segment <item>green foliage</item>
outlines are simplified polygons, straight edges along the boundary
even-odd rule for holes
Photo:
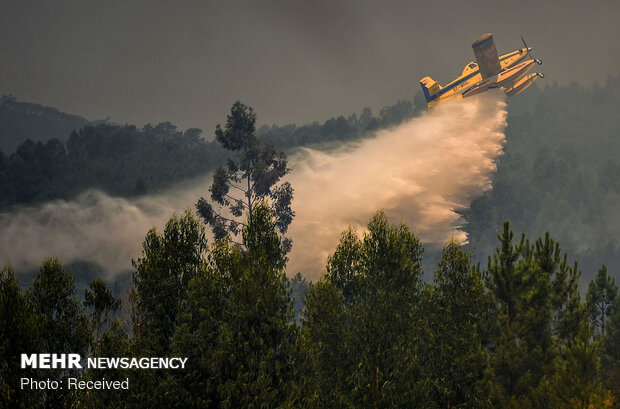
[[[583,303],[577,287],[581,273],[548,233],[531,243],[524,235],[517,242],[507,222],[485,272],[472,263],[471,253],[453,241],[445,245],[432,282],[422,284],[422,245],[406,225],[391,225],[383,212],[376,213],[361,236],[351,229],[343,232],[339,245],[328,259],[325,275],[311,285],[299,274],[289,281],[285,275],[287,258],[277,222],[268,204],[262,200],[253,207],[241,232],[242,243],[233,243],[228,237],[207,246],[203,225],[189,211],[168,221],[162,235],[153,229],[145,237],[142,257],[134,261],[134,323],[132,334],[118,318],[107,324],[120,304],[104,281],[96,277],[85,290],[84,302],[77,301],[73,278],[56,258],[45,259],[31,287],[24,294],[10,266],[3,267],[0,276],[0,402],[4,407],[49,408],[253,407],[318,408],[395,407],[434,408],[611,408],[620,406],[620,299],[617,287],[604,266],[588,288],[587,303]],[[84,371],[18,368],[20,352],[78,353],[87,357],[89,344],[93,355],[113,357],[171,356],[188,357],[186,370],[159,370],[88,369]],[[71,375],[83,380],[130,378],[131,392],[110,390],[77,391],[19,390],[18,379],[24,376],[62,380]],[[305,308],[297,324],[291,293],[305,294]],[[90,323],[83,306],[91,311]]]
[[[352,407],[349,380],[349,376],[354,369],[349,350],[349,335],[347,329],[348,315],[343,303],[341,292],[325,277],[315,284],[310,285],[305,298],[306,309],[303,315],[300,338],[295,356],[295,373],[292,392],[287,403],[288,407],[295,408],[301,407],[310,408],[343,408]]]
[[[616,154],[620,151],[619,126],[617,112],[620,101],[620,76],[608,78],[603,87],[596,84],[585,88],[574,83],[562,86],[556,84],[543,88],[531,87],[528,92],[508,100],[508,122],[504,155],[499,158],[497,172],[493,178],[493,188],[471,204],[471,208],[463,213],[468,224],[465,228],[475,257],[482,261],[495,247],[494,236],[497,231],[501,232],[503,222],[508,219],[516,230],[524,232],[530,237],[539,237],[549,230],[562,242],[564,250],[578,258],[586,280],[593,278],[601,264],[605,262],[613,275],[620,271],[620,248],[617,239],[620,228],[617,208],[620,192],[620,163]]]
[[[589,316],[592,323],[598,334],[605,336],[606,326],[610,316],[614,313],[614,301],[618,294],[618,289],[614,279],[607,274],[607,269],[604,264],[599,270],[597,276],[589,284],[587,294],[587,301]]]
[[[174,350],[189,356],[192,363],[190,371],[180,380],[182,401],[186,406],[199,407],[205,405],[224,408],[251,407],[279,407],[288,394],[291,371],[291,357],[297,333],[284,270],[285,257],[275,222],[267,205],[263,201],[253,208],[248,224],[243,230],[243,250],[232,244],[226,239],[216,242],[209,253],[208,262],[192,281],[182,306],[181,319],[174,338]]]
[[[523,405],[529,404],[530,392],[539,386],[543,376],[548,370],[553,358],[552,339],[552,290],[550,272],[544,270],[550,267],[545,249],[553,248],[553,245],[532,247],[523,235],[518,245],[512,242],[514,235],[506,222],[503,233],[499,238],[501,246],[491,260],[489,256],[488,279],[488,286],[491,293],[494,326],[491,333],[491,338],[495,347],[491,359],[491,366],[494,372],[494,379],[499,387],[496,398],[504,405],[514,404]]]
[[[137,310],[136,322],[134,322],[134,332],[141,345],[140,347],[153,354],[167,354],[177,324],[180,301],[184,298],[191,279],[197,275],[201,267],[206,246],[206,240],[203,226],[188,209],[181,218],[175,215],[166,225],[163,234],[158,234],[154,228],[146,236],[143,245],[143,257],[133,261],[135,271],[133,275]]]
[[[112,292],[105,281],[98,277],[91,281],[89,287],[85,290],[84,301],[84,306],[91,309],[91,323],[93,330],[93,345],[96,345],[102,334],[104,326],[110,318],[110,313],[113,313],[120,308],[120,300],[113,296]]]
[[[583,409],[608,407],[609,395],[605,389],[601,378],[600,365],[601,343],[593,339],[591,326],[585,323],[575,337],[562,347],[560,352],[561,358],[555,361],[555,374],[545,392],[551,395],[554,408],[576,408]]]
[[[289,182],[278,183],[290,170],[287,166],[287,160],[284,152],[276,150],[271,143],[262,144],[256,136],[255,122],[256,116],[252,109],[237,101],[232,107],[224,129],[218,124],[215,132],[217,141],[227,150],[233,153],[234,157],[228,160],[227,168],[219,167],[215,170],[211,187],[211,203],[203,198],[199,199],[196,206],[199,214],[212,229],[216,239],[221,239],[230,234],[236,236],[244,223],[237,220],[245,214],[251,220],[253,209],[260,201],[269,199],[271,203],[271,212],[275,218],[277,227],[281,234],[285,234],[294,216],[291,206],[293,190]],[[290,248],[290,239],[285,239],[285,249]],[[214,210],[213,205],[219,207]]]
[[[53,353],[75,353],[85,356],[91,341],[90,325],[81,302],[75,298],[75,289],[72,275],[64,269],[60,261],[55,258],[49,258],[43,261],[38,274],[28,293],[36,320],[37,331],[39,336],[37,350]],[[70,396],[67,389],[43,390],[45,407],[50,408],[68,407],[70,403]],[[40,379],[50,378],[63,382],[69,376],[77,376],[77,369],[39,369],[35,378]]]
[[[92,389],[86,393],[82,390],[73,390],[70,398],[72,402],[72,407],[79,408],[129,408],[138,406],[133,404],[132,399],[135,395],[128,395],[127,390],[103,389]],[[123,323],[118,319],[114,319],[105,331],[97,344],[97,349],[94,356],[103,357],[132,357],[131,341]],[[79,376],[79,381],[100,380],[102,379],[123,381],[129,377],[131,386],[135,389],[136,382],[140,381],[136,376],[138,371],[116,368],[98,368],[85,370]]]
[[[37,324],[37,319],[30,300],[21,290],[11,265],[6,265],[0,272],[0,406],[7,408],[11,407],[20,408],[38,408],[43,407],[42,403],[43,395],[37,391],[23,390],[19,387],[19,378],[24,377],[36,376],[36,370],[20,369],[20,354],[25,353],[31,353],[39,348],[39,328]]]
[[[37,316],[37,325],[39,326],[43,349],[60,353],[64,351],[75,353],[84,353],[90,341],[90,334],[87,316],[81,304],[75,297],[75,289],[72,275],[64,269],[60,261],[55,258],[49,258],[43,261],[38,275],[31,287],[28,294],[32,302],[32,307]]]
[[[488,302],[481,273],[477,268],[471,265],[471,255],[454,242],[450,242],[444,248],[438,268],[434,276],[434,286],[431,306],[426,306],[431,316],[429,328],[433,333],[426,347],[429,358],[424,372],[429,379],[431,391],[431,400],[437,408],[465,407],[486,408],[489,402],[489,393],[485,377],[488,360],[487,352],[482,347],[487,307]]]
[[[308,346],[300,360],[310,366],[298,382],[306,393],[296,397],[300,401],[319,407],[324,404],[335,407],[382,407],[389,404],[399,406],[407,405],[419,398],[419,385],[415,385],[421,351],[415,341],[418,337],[416,325],[421,319],[417,309],[421,290],[421,260],[422,248],[419,241],[405,225],[391,226],[383,212],[379,212],[368,224],[368,232],[360,240],[351,229],[345,232],[333,256],[329,258],[325,278],[310,290],[306,302],[301,343]]]
[[[30,204],[58,198],[70,199],[87,189],[101,189],[110,194],[127,197],[156,191],[178,181],[201,175],[213,169],[222,160],[223,152],[217,144],[203,140],[195,129],[190,129],[183,133],[166,121],[156,126],[147,125],[141,129],[127,125],[123,126],[105,123],[96,125],[87,125],[71,133],[66,143],[54,138],[46,142],[26,140],[18,147],[16,152],[6,158],[0,157],[0,209],[15,204]]]

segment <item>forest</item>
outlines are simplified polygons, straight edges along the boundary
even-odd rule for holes
[[[603,85],[593,83],[588,89],[575,84],[563,86],[553,85],[542,88],[534,88],[508,101],[508,122],[504,155],[500,157],[492,188],[463,211],[472,252],[480,261],[495,248],[494,238],[505,220],[510,220],[515,230],[536,237],[550,230],[562,243],[566,250],[578,258],[587,278],[593,278],[601,263],[606,263],[616,277],[620,268],[620,210],[617,205],[620,198],[620,161],[617,154],[620,150],[620,122],[617,118],[617,110],[620,105],[620,77],[609,77]]]
[[[131,283],[119,297],[102,278],[95,277],[81,294],[77,293],[73,274],[55,257],[44,259],[32,284],[23,289],[11,264],[3,266],[0,277],[0,398],[3,407],[45,408],[157,407],[270,408],[376,408],[399,407],[428,408],[620,408],[620,294],[610,269],[602,262],[592,279],[584,279],[578,263],[551,234],[515,235],[514,226],[504,221],[499,231],[486,239],[495,243],[484,263],[476,262],[471,249],[454,242],[446,243],[436,265],[424,267],[433,271],[433,280],[423,281],[423,247],[418,237],[404,224],[392,224],[381,210],[370,219],[362,235],[350,228],[342,232],[340,241],[327,260],[324,274],[312,284],[298,275],[287,279],[287,228],[295,216],[291,206],[292,188],[284,179],[289,171],[285,154],[260,137],[252,109],[238,102],[234,104],[223,128],[217,126],[215,143],[229,156],[226,165],[216,167],[208,196],[197,201],[195,210],[172,216],[161,233],[154,228],[145,234],[141,256],[133,260]],[[187,357],[187,368],[178,370],[100,369],[20,369],[20,354],[36,351],[77,353],[84,357]],[[36,379],[129,380],[130,390],[20,389],[19,380],[24,377]],[[294,298],[305,292],[301,313],[296,316]],[[207,227],[213,231],[215,239],[207,243]]]
[[[148,124],[141,128],[131,125],[120,125],[101,120],[71,130],[67,138],[49,137],[50,133],[42,131],[39,137],[22,141],[14,152],[8,155],[0,150],[0,212],[16,205],[33,205],[56,199],[70,200],[86,189],[98,189],[115,196],[128,197],[157,192],[179,182],[208,173],[226,161],[226,153],[217,142],[201,137],[202,131],[196,127],[181,131],[168,121],[154,125]],[[261,141],[273,143],[276,148],[289,150],[301,146],[322,146],[368,136],[375,130],[395,125],[419,112],[425,105],[418,96],[417,101],[401,101],[382,109],[376,118],[368,107],[358,116],[354,113],[346,119],[342,116],[330,119],[321,124],[315,122],[307,125],[263,126],[256,131]],[[32,118],[16,99],[5,96],[5,105],[14,108],[9,111],[0,104],[0,132],[5,139],[14,134],[14,128],[23,128]],[[57,114],[54,119],[65,127],[71,127],[74,123]],[[3,126],[2,115],[12,119],[4,121],[14,126]]]
[[[615,114],[620,103],[620,77],[610,77],[601,85],[594,83],[587,88],[576,84],[540,87],[532,86],[528,92],[508,100],[508,122],[504,152],[498,162],[492,189],[473,202],[469,208],[460,210],[474,260],[484,262],[496,245],[494,238],[502,229],[503,221],[510,220],[515,230],[536,238],[549,231],[562,242],[565,249],[579,259],[586,278],[593,278],[601,264],[605,263],[616,278],[620,267],[620,217],[616,204],[620,198],[620,162],[615,154],[619,148],[620,125]],[[181,181],[210,172],[226,161],[226,151],[209,135],[203,136],[199,129],[178,130],[172,123],[148,124],[141,128],[102,121],[94,121],[84,125],[70,121],[51,108],[20,102],[11,96],[5,96],[0,107],[0,133],[3,140],[12,138],[17,129],[26,129],[27,125],[51,116],[58,128],[71,129],[63,139],[57,134],[34,131],[27,134],[31,139],[22,142],[15,152],[0,152],[0,212],[6,212],[18,205],[36,205],[52,199],[70,200],[86,189],[99,189],[111,195],[129,197],[159,192]],[[299,147],[309,146],[319,149],[328,149],[340,143],[373,136],[373,131],[396,125],[424,111],[425,103],[419,92],[412,100],[404,100],[383,108],[376,115],[367,107],[358,113],[303,125],[262,126],[257,129],[257,138],[289,153]],[[46,129],[56,129],[46,123]]]
[[[473,265],[470,253],[453,241],[445,246],[431,282],[422,282],[422,244],[406,225],[390,224],[381,211],[368,222],[368,231],[361,237],[351,230],[344,231],[327,264],[325,274],[308,288],[301,320],[296,322],[285,269],[286,256],[274,217],[264,201],[252,208],[238,245],[227,238],[207,244],[204,224],[189,211],[172,217],[162,233],[152,229],[145,237],[142,257],[135,259],[131,290],[118,300],[104,281],[95,277],[82,296],[76,293],[72,274],[55,257],[44,260],[31,287],[22,289],[10,265],[3,267],[0,279],[0,398],[3,407],[44,408],[81,407],[88,408],[119,407],[310,408],[397,407],[430,408],[600,408],[620,406],[620,298],[617,286],[603,265],[582,295],[579,288],[580,271],[548,234],[533,241],[515,236],[507,222],[487,266]],[[124,357],[177,356],[189,358],[184,370],[97,369],[79,370],[45,369],[20,369],[19,355],[36,351],[64,352],[99,357]],[[130,390],[21,390],[18,381],[23,377],[64,381],[68,378],[120,380],[129,379]]]

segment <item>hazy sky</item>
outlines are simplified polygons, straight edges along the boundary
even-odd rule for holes
[[[359,111],[366,105],[376,110],[399,99],[411,99],[419,89],[419,79],[427,74],[442,83],[452,80],[472,57],[471,43],[481,34],[492,31],[499,53],[521,47],[520,33],[535,48],[534,55],[545,62],[539,69],[548,76],[537,84],[604,81],[608,75],[620,73],[620,1],[466,1],[268,1],[226,2],[222,1],[46,0],[1,0],[0,5],[0,94],[11,93],[21,100],[42,103],[95,120],[109,116],[114,122],[140,124],[170,120],[182,128],[201,127],[210,138],[216,123],[223,121],[235,99],[255,107],[260,124],[304,123]]]

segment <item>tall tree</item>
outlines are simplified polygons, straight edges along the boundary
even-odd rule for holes
[[[549,275],[541,266],[545,262],[536,258],[536,249],[522,236],[518,244],[513,243],[514,234],[506,221],[502,235],[498,235],[501,244],[493,258],[489,257],[488,284],[491,294],[495,325],[493,340],[495,350],[492,355],[491,364],[495,377],[495,382],[499,386],[496,404],[509,407],[518,407],[531,404],[531,392],[538,387],[551,366],[553,361],[552,317],[552,289]]]
[[[605,390],[601,376],[600,358],[602,347],[601,341],[594,339],[591,326],[586,321],[581,327],[579,333],[566,344],[561,347],[560,358],[555,361],[555,373],[551,381],[551,386],[545,391],[553,397],[553,407],[560,409],[570,409],[574,408],[583,409],[608,407],[609,397],[608,392]]]
[[[293,390],[287,403],[290,408],[302,407],[309,408],[346,408],[351,407],[351,394],[348,376],[353,370],[349,348],[348,315],[344,305],[341,292],[325,275],[316,283],[310,285],[306,295],[306,308],[302,319],[301,334],[295,356],[295,374],[293,382]]]
[[[9,408],[38,408],[43,407],[43,397],[40,391],[28,389],[24,390],[19,387],[21,377],[37,377],[36,370],[20,369],[20,357],[22,353],[34,353],[39,347],[39,334],[35,315],[30,301],[21,290],[12,267],[8,265],[0,269],[0,407]]]
[[[85,292],[84,304],[86,308],[91,309],[91,325],[93,329],[93,350],[103,333],[104,325],[108,322],[110,315],[120,308],[120,300],[115,297],[105,281],[98,277],[92,280]]]
[[[197,276],[204,263],[204,254],[207,247],[203,224],[193,216],[192,212],[188,210],[181,216],[174,215],[167,223],[162,234],[153,229],[147,233],[143,246],[143,257],[133,261],[134,268],[133,279],[135,289],[134,296],[136,303],[136,315],[134,323],[134,340],[132,344],[132,354],[144,356],[164,356],[170,353],[174,335],[180,319],[179,314],[181,303],[186,298],[187,290],[192,279]],[[168,382],[174,382],[173,375],[161,371],[155,372],[138,371],[134,373],[133,384],[136,385],[131,396],[130,406],[139,408],[166,407],[173,404],[176,399]]]
[[[587,300],[590,319],[597,333],[604,337],[605,335],[607,323],[613,312],[615,298],[618,296],[618,288],[613,278],[607,274],[607,269],[604,264],[599,270],[596,277],[589,283],[587,294]]]
[[[28,292],[37,321],[40,337],[40,350],[55,353],[77,353],[84,356],[91,341],[90,326],[82,304],[75,296],[75,287],[72,275],[64,269],[60,261],[55,258],[49,258],[43,261],[37,276]],[[45,406],[49,408],[58,408],[70,406],[69,395],[67,389],[45,390]],[[57,379],[63,382],[65,377],[78,375],[76,370],[55,369],[41,370],[40,376],[44,378]]]
[[[434,275],[434,295],[430,313],[432,317],[430,327],[434,334],[432,342],[428,346],[428,356],[426,372],[432,386],[431,398],[439,408],[465,407],[485,407],[488,403],[489,397],[486,388],[485,372],[487,364],[487,353],[482,348],[482,334],[481,327],[484,323],[487,302],[481,273],[476,267],[471,265],[471,256],[456,243],[452,241],[444,247],[438,269]]]
[[[208,189],[211,193],[211,203],[204,198],[200,198],[196,205],[199,214],[211,227],[217,240],[231,234],[236,237],[244,223],[240,219],[244,213],[246,218],[250,219],[254,207],[264,199],[271,199],[270,209],[276,221],[276,225],[280,234],[285,234],[294,216],[291,206],[293,190],[289,182],[278,183],[289,172],[285,153],[277,150],[269,143],[263,145],[256,136],[256,116],[251,108],[238,101],[233,104],[224,129],[217,125],[215,133],[217,141],[234,156],[228,159],[226,168],[220,166],[214,172],[212,186]],[[290,249],[290,240],[286,239],[282,241],[286,250]]]
[[[378,212],[368,223],[368,231],[361,240],[351,229],[345,232],[337,249],[328,261],[325,283],[312,290],[307,300],[304,322],[304,342],[308,344],[311,373],[306,384],[316,389],[307,390],[309,400],[316,393],[316,406],[328,401],[337,406],[348,405],[359,407],[407,406],[422,400],[419,384],[420,351],[415,341],[422,336],[415,329],[421,327],[419,309],[421,287],[421,243],[405,225],[391,225],[383,212]],[[336,379],[337,383],[331,386],[322,379],[336,353],[342,357],[332,361],[338,366],[328,379]],[[336,351],[327,351],[325,347],[334,345],[333,334],[343,341]],[[313,294],[319,291],[325,294],[327,302]],[[345,379],[339,377],[348,373]]]
[[[604,344],[605,351],[603,357],[603,365],[605,373],[605,383],[612,393],[614,397],[614,408],[620,408],[620,296],[616,296],[614,303],[614,307],[607,323],[607,326]]]
[[[181,217],[176,215],[168,221],[162,235],[153,229],[147,233],[143,246],[143,257],[133,261],[135,270],[133,276],[138,315],[134,333],[139,343],[151,353],[166,354],[177,324],[179,304],[184,297],[189,281],[196,276],[202,263],[206,246],[206,240],[203,226],[188,209]]]
[[[180,325],[176,331],[173,344],[176,352],[191,357],[193,364],[189,374],[181,380],[182,389],[186,391],[182,396],[193,406],[207,405],[217,408],[260,407],[278,407],[284,402],[289,390],[292,351],[297,333],[293,313],[292,301],[289,296],[285,268],[286,259],[275,221],[267,205],[262,201],[255,205],[242,232],[243,245],[241,249],[226,238],[215,242],[209,254],[208,263],[190,283],[190,289],[182,305]]]
[[[304,300],[306,292],[310,284],[307,279],[303,277],[299,271],[293,278],[289,280],[289,289],[291,298],[294,300],[295,318],[298,323],[300,322],[301,315],[304,304]]]

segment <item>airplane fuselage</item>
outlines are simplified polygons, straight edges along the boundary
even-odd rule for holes
[[[459,99],[473,95],[487,90],[492,88],[501,87],[508,89],[522,78],[532,66],[534,61],[532,60],[522,63],[524,66],[512,71],[528,54],[528,48],[523,48],[502,55],[498,58],[502,69],[494,78],[487,78],[484,82],[481,74],[478,69],[478,64],[472,61],[466,65],[460,76],[440,89],[431,101],[428,101],[428,105],[432,106],[451,98],[456,97]]]

